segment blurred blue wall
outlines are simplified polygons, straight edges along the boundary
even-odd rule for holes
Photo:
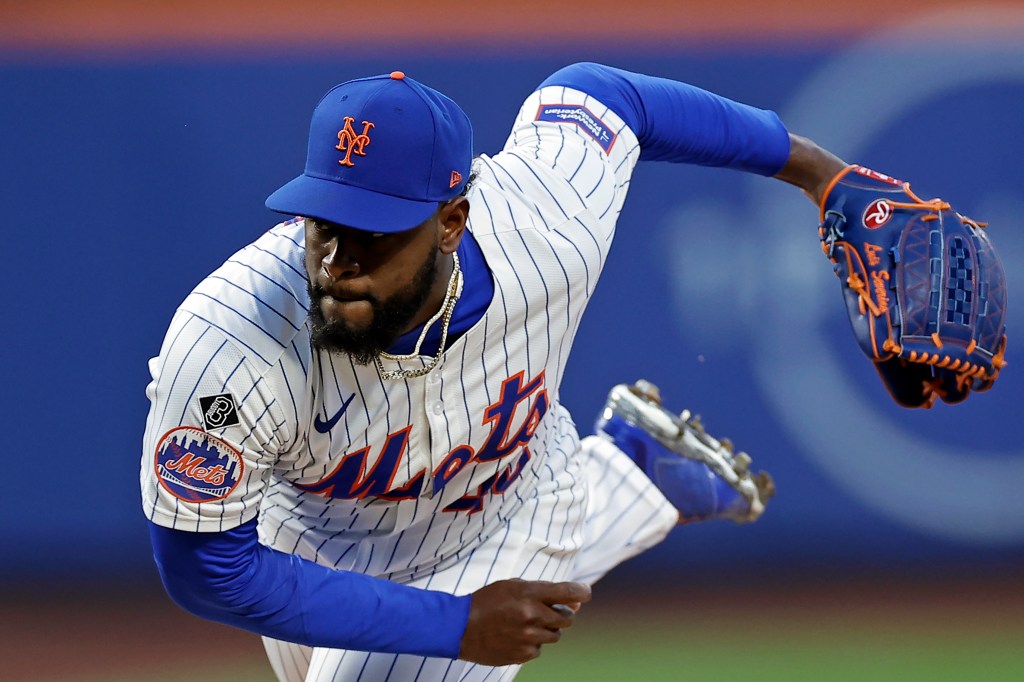
[[[0,572],[17,576],[130,575],[151,565],[138,490],[138,464],[146,411],[147,360],[156,354],[174,307],[203,276],[277,220],[262,204],[267,194],[302,170],[309,114],[322,93],[341,80],[398,68],[454,97],[473,118],[480,153],[499,149],[520,102],[549,72],[569,61],[589,59],[686,81],[780,113],[788,124],[845,157],[911,181],[922,194],[940,194],[967,215],[986,221],[1007,266],[1011,306],[1024,299],[1024,253],[1021,113],[1024,109],[1024,49],[1019,43],[918,45],[890,37],[830,49],[597,52],[580,51],[522,56],[484,54],[448,59],[397,53],[355,59],[344,53],[259,59],[186,57],[85,63],[0,60],[2,156],[0,179],[7,244],[2,270],[5,471],[0,480]],[[774,475],[780,492],[761,521],[747,528],[721,522],[684,528],[639,562],[650,569],[708,569],[770,574],[809,569],[828,573],[877,568],[918,573],[1024,565],[1024,379],[1017,365],[1024,354],[1012,311],[1008,368],[993,390],[956,407],[913,412],[894,407],[849,332],[836,281],[816,242],[816,209],[796,190],[775,181],[717,169],[644,164],[637,170],[605,275],[585,318],[562,395],[586,432],[612,383],[647,377],[660,385],[668,403],[701,413],[712,434],[729,436]]]

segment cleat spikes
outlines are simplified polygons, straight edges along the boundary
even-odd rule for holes
[[[766,502],[775,495],[776,489],[772,477],[765,471],[759,471],[754,477],[755,484],[762,502]]]
[[[660,406],[662,402],[660,391],[656,385],[646,380],[640,379],[635,382],[632,387],[635,393],[653,403]]]
[[[749,472],[749,468],[752,462],[750,455],[744,452],[740,452],[734,456],[732,463],[732,468],[737,474],[742,475]]]
[[[742,524],[756,520],[765,511],[765,502],[775,494],[774,482],[766,472],[751,472],[751,456],[745,452],[736,453],[734,443],[728,438],[717,439],[706,432],[700,416],[686,409],[675,415],[662,406],[660,392],[654,384],[639,379],[634,385],[618,384],[610,390],[604,409],[595,426],[597,434],[609,440],[627,454],[662,491],[677,508],[683,523],[722,517]]]

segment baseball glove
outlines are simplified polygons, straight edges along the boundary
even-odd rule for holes
[[[893,398],[903,406],[928,408],[939,398],[950,404],[965,400],[970,392],[990,389],[1005,363],[1006,282],[1003,267],[982,225],[960,214],[940,199],[921,200],[906,183],[857,165],[846,168],[832,180],[822,199],[820,233],[823,250],[833,263],[841,285],[853,331],[862,350],[872,360]]]

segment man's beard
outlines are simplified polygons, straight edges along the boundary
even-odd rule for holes
[[[411,323],[429,296],[438,271],[435,252],[433,249],[414,277],[408,289],[382,301],[369,294],[367,298],[373,309],[372,322],[365,329],[351,329],[343,320],[328,322],[323,315],[319,301],[328,293],[318,284],[311,282],[307,285],[310,301],[309,318],[311,325],[311,340],[314,348],[347,354],[358,364],[367,365],[393,345]]]

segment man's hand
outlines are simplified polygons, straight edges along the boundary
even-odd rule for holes
[[[571,582],[557,583],[513,579],[496,582],[473,593],[468,623],[461,642],[460,658],[485,665],[500,666],[523,663],[538,657],[542,645],[560,641],[560,630],[572,626],[575,613],[581,604],[591,599],[591,588],[584,584]]]

